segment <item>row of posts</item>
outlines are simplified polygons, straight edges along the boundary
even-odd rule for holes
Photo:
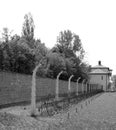
[[[36,73],[38,69],[41,65],[40,63],[39,65],[37,65],[33,71],[32,79],[32,83],[31,98],[31,115],[36,115]],[[60,75],[64,72],[62,70],[58,75],[56,81],[56,92],[55,99],[58,100],[59,100],[59,79]],[[71,89],[71,80],[73,76],[74,78],[74,75],[72,75],[69,77],[68,84],[68,91],[70,95]],[[82,82],[82,88],[80,88],[84,90],[81,90],[81,93],[87,92],[88,91],[87,88],[87,81],[86,84],[86,91],[84,89],[84,82],[86,81],[85,78]],[[79,83],[80,78],[81,80],[80,76],[77,80],[77,96],[79,93],[78,89]],[[91,92],[91,88],[90,86],[89,91],[90,92]]]
[[[64,72],[62,71],[57,75],[56,84],[56,90],[55,99],[58,100],[59,100],[59,79],[60,75]],[[85,78],[82,82],[81,93],[87,93],[88,92],[87,88],[87,83],[89,86],[89,83],[87,81],[85,85],[86,87],[84,87],[84,84],[86,80]],[[71,80],[74,76],[75,75],[71,75],[69,78],[68,83],[68,91],[70,95],[71,89]],[[80,76],[77,80],[76,94],[78,95],[79,93],[79,89],[78,91],[79,87],[79,81],[81,78]],[[88,85],[88,89],[89,87]],[[89,89],[89,90],[90,90],[91,89]]]

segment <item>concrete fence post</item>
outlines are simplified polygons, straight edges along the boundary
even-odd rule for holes
[[[90,83],[88,81],[88,93],[90,93]]]
[[[31,94],[31,115],[36,115],[36,73],[38,69],[41,65],[40,63],[39,65],[37,65],[33,71],[32,77],[32,81]]]
[[[86,94],[88,90],[87,89],[87,83],[89,82],[86,82]]]
[[[81,78],[80,76],[77,80],[77,90],[76,94],[78,97],[79,91],[79,81]]]
[[[59,79],[60,75],[64,72],[62,71],[57,75],[56,84],[56,90],[54,91],[56,91],[55,95],[55,99],[58,100],[59,100]]]
[[[82,93],[84,93],[84,83],[86,79],[85,78],[82,82]]]
[[[68,84],[68,94],[70,97],[71,89],[71,80],[73,76],[74,78],[74,75],[72,75],[69,77]]]

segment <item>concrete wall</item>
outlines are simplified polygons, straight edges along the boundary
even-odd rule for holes
[[[30,101],[31,95],[31,76],[18,74],[14,74],[10,73],[0,72],[0,104],[5,104],[13,102],[26,101]],[[41,78],[37,78],[37,84],[36,89],[37,99],[41,99],[39,98],[49,95],[55,95],[56,80],[55,79],[51,79],[45,78],[47,79]],[[60,94],[63,94],[68,92],[68,83],[69,82],[60,80],[59,84],[60,88],[59,87]],[[76,90],[76,83],[72,82],[71,83],[71,92],[75,92]],[[81,91],[81,84],[79,84],[79,91]]]
[[[94,75],[90,75],[90,83],[95,84],[99,84],[103,86],[103,90],[106,91],[108,83],[109,83],[109,79],[107,75],[100,75],[94,74],[96,75],[92,74]]]
[[[18,102],[22,101],[26,101],[30,102],[31,96],[31,83],[32,77],[28,75],[15,74],[11,73],[0,72],[0,105],[3,104]],[[37,78],[37,82],[36,89],[37,100],[38,100],[49,95],[55,95],[56,81],[56,79],[42,78]],[[60,94],[67,94],[68,92],[68,83],[69,82],[60,80],[59,83],[59,90]],[[77,91],[77,83],[75,82],[71,82],[71,91],[72,93]],[[79,89],[78,87],[79,93],[81,93],[83,89],[82,88],[82,84],[79,84]],[[93,87],[97,85],[93,85],[92,89]],[[84,86],[85,88],[85,85]]]

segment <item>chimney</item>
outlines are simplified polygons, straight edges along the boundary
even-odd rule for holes
[[[98,61],[98,65],[101,66],[101,61]]]

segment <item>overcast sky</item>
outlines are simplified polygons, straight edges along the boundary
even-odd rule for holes
[[[22,26],[24,19],[24,15],[30,11],[32,15],[34,20],[35,26],[35,34],[36,38],[40,38],[46,45],[46,46],[50,48],[54,46],[55,43],[56,45],[56,38],[59,34],[60,31],[66,30],[68,29],[75,33],[79,36],[81,40],[86,53],[87,60],[92,66],[97,65],[98,60],[101,60],[103,65],[109,67],[113,69],[113,73],[116,74],[116,19],[116,0],[0,0],[0,30],[1,32],[3,27],[7,27],[11,30],[14,30],[14,33],[20,34],[21,32]]]

